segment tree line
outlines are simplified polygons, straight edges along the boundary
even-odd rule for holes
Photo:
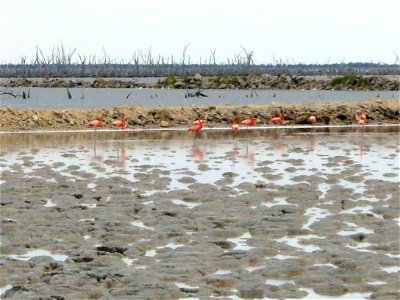
[[[393,64],[371,63],[343,63],[307,64],[273,58],[273,63],[267,64],[254,64],[254,51],[249,50],[242,46],[240,52],[232,58],[228,58],[225,62],[216,63],[216,50],[212,49],[208,58],[204,59],[200,58],[200,63],[192,63],[188,50],[189,44],[185,45],[181,57],[154,55],[151,50],[145,51],[135,51],[128,62],[112,60],[104,49],[102,55],[98,56],[94,55],[90,56],[81,55],[74,49],[66,50],[62,44],[53,48],[51,53],[47,55],[37,46],[34,61],[27,62],[26,56],[21,57],[18,63],[0,64],[0,77],[6,78],[15,77],[99,77],[154,77],[177,76],[193,76],[198,73],[204,76],[221,76],[234,75],[238,76],[267,74],[274,75],[284,74],[290,76],[308,76],[322,75],[333,76],[350,74],[357,75],[399,75],[400,71],[398,60]]]

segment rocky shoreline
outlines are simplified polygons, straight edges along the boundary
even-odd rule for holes
[[[379,90],[398,91],[400,88],[400,82],[397,80],[393,80],[380,76],[372,76],[368,77],[348,75],[344,76],[339,76],[326,79],[318,79],[301,76],[286,76],[282,74],[278,76],[273,76],[266,74],[255,76],[220,76],[208,77],[197,74],[193,77],[181,76],[171,76],[159,78],[157,81],[138,81],[138,79],[129,80],[113,79],[109,79],[98,77],[93,79],[63,78],[47,78],[29,79],[25,78],[9,79],[2,79],[1,86],[6,88],[25,87],[58,88],[163,88],[186,89],[251,89],[310,90],[314,89],[321,90]]]
[[[97,119],[101,114],[105,119],[105,127],[109,126],[112,122],[120,118],[124,113],[127,117],[126,121],[128,128],[163,128],[188,127],[195,119],[199,113],[207,119],[206,127],[229,127],[233,116],[240,121],[252,115],[256,116],[256,126],[268,125],[271,118],[278,116],[282,111],[285,115],[284,125],[294,125],[307,124],[310,110],[314,111],[318,121],[316,125],[344,125],[357,124],[358,113],[363,110],[367,117],[367,124],[398,124],[400,120],[400,100],[370,100],[372,101],[358,102],[312,103],[308,104],[279,104],[246,106],[232,106],[228,105],[220,106],[172,107],[167,108],[134,106],[105,108],[88,110],[69,109],[53,110],[0,108],[0,131],[50,130],[70,130],[85,129],[89,120]]]

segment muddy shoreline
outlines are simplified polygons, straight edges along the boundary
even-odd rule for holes
[[[238,122],[252,115],[257,117],[255,125],[260,126],[268,125],[272,117],[278,116],[282,111],[285,115],[285,125],[293,125],[308,124],[309,111],[314,111],[319,125],[347,125],[356,124],[359,113],[362,109],[367,117],[366,124],[398,124],[400,120],[400,105],[398,100],[372,100],[358,103],[346,102],[297,104],[252,105],[236,106],[227,105],[219,106],[169,107],[147,107],[137,106],[115,107],[88,110],[70,109],[47,110],[43,109],[22,109],[0,108],[0,131],[59,130],[74,130],[87,128],[87,124],[90,120],[97,119],[101,114],[105,119],[105,127],[109,127],[112,122],[120,118],[124,113],[127,117],[126,121],[128,128],[135,129],[158,128],[184,128],[189,126],[196,118],[199,113],[207,119],[206,127],[229,127],[233,116],[235,116]]]

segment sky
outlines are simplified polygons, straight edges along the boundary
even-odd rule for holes
[[[173,56],[176,61],[182,61],[183,49],[187,46],[186,62],[197,63],[207,61],[214,50],[217,63],[226,63],[236,57],[244,55],[243,47],[249,52],[254,51],[253,60],[256,64],[266,64],[278,61],[297,63],[379,62],[392,64],[400,54],[400,0],[197,0],[42,0],[0,0],[0,63],[18,63],[23,55],[28,62],[34,60],[37,46],[41,49],[45,56],[50,56],[54,47],[58,47],[62,44],[67,52],[76,49],[73,59],[78,59],[77,52],[83,57],[104,57],[104,53],[116,62],[130,62],[135,52],[152,53],[153,57],[163,56],[165,58]]]

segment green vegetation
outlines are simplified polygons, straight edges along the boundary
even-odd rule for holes
[[[180,79],[182,82],[189,83],[190,79],[188,76],[184,75],[180,77]]]
[[[174,84],[177,82],[176,78],[173,76],[168,76],[164,78],[161,82],[161,83],[164,87],[173,85]]]
[[[331,80],[332,87],[333,86],[342,85],[348,85],[356,87],[364,87],[368,86],[369,82],[369,79],[361,76],[347,75],[344,76],[336,77]]]
[[[219,85],[222,84],[226,84],[233,85],[235,86],[240,84],[240,81],[238,77],[236,76],[217,76],[211,79],[214,83],[215,83]]]

